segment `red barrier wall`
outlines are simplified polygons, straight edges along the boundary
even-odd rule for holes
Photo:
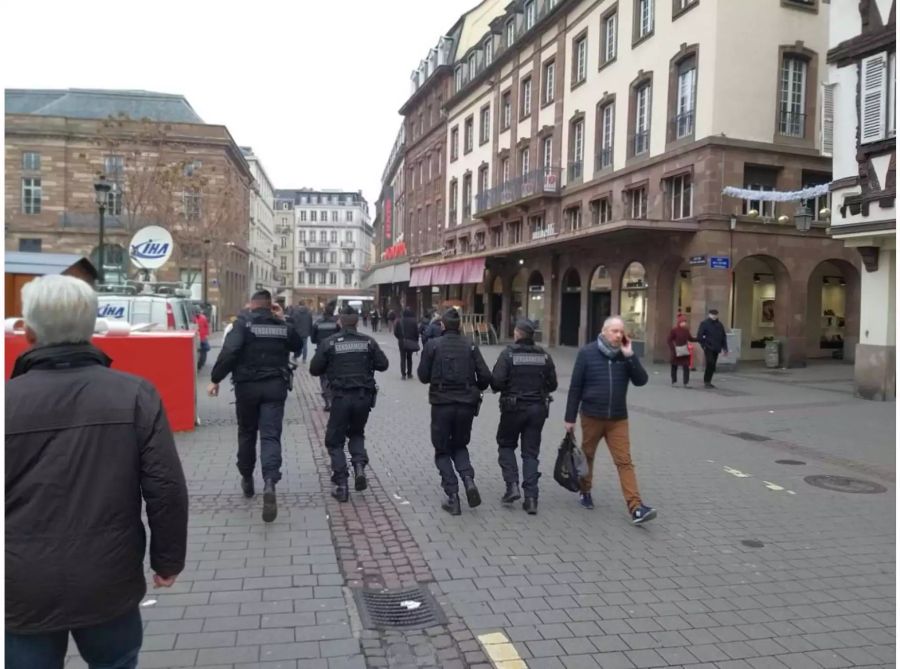
[[[127,336],[113,336],[95,335],[92,343],[113,359],[112,368],[140,376],[153,384],[161,396],[166,413],[173,431],[190,431],[194,429],[197,412],[196,402],[195,335],[191,332],[160,332],[156,333],[133,333]],[[5,334],[5,379],[9,380],[16,357],[29,348],[23,334]]]

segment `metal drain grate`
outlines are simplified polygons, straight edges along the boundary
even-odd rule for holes
[[[879,484],[869,481],[839,476],[823,475],[812,475],[804,478],[805,482],[813,486],[833,491],[851,493],[872,494],[883,493],[887,491],[885,487]]]
[[[354,598],[358,608],[363,628],[368,629],[419,629],[447,623],[446,617],[430,593],[424,587],[399,590],[372,590],[358,589],[354,590]]]
[[[789,465],[806,465],[806,462],[798,460],[788,459],[781,459],[775,461],[776,464]]]
[[[761,541],[753,539],[748,540],[742,540],[741,543],[743,546],[751,548],[763,548],[765,544]]]
[[[737,432],[735,433],[729,433],[729,435],[734,437],[749,441],[760,442],[770,441],[771,439],[763,435],[753,433],[745,432]]]

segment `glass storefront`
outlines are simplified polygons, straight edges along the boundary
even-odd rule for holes
[[[646,334],[648,303],[648,287],[646,279],[646,270],[641,263],[633,262],[626,269],[622,278],[620,297],[620,305],[621,315],[625,325],[626,334],[636,342],[646,342]]]
[[[540,340],[539,334],[542,330],[544,316],[545,300],[545,288],[542,275],[538,272],[534,272],[529,279],[528,292],[527,317],[534,325],[536,332],[536,340]]]

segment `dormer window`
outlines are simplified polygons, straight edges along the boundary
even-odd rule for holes
[[[493,41],[490,37],[483,43],[484,63],[486,67],[492,63],[493,59]]]
[[[511,18],[506,23],[505,36],[505,40],[506,47],[511,47],[515,40],[515,19]]]

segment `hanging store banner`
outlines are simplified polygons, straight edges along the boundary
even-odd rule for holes
[[[392,241],[393,237],[392,233],[393,223],[393,187],[388,187],[385,191],[383,203],[384,237],[385,243]]]

